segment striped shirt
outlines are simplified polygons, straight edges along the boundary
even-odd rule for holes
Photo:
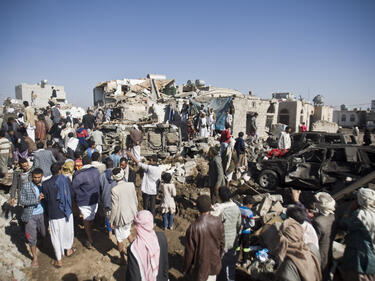
[[[250,209],[244,206],[239,206],[242,219],[242,223],[243,227],[242,233],[245,233],[250,234],[251,232],[251,227],[254,227],[255,223],[253,213]]]
[[[9,140],[6,138],[4,137],[0,139],[0,154],[5,154],[9,153],[9,152],[11,148],[11,144]]]

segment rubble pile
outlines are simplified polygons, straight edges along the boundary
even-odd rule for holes
[[[8,194],[6,195],[0,194],[0,206],[2,206],[2,209],[0,217],[0,253],[1,251],[0,260],[0,271],[2,275],[1,278],[3,280],[13,280],[22,281],[27,279],[23,270],[24,268],[30,265],[30,259],[26,256],[20,252],[20,247],[25,247],[24,238],[24,234],[18,225],[12,221],[14,214],[11,212],[13,208],[11,208],[7,202],[10,196]]]

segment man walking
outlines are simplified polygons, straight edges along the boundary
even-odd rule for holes
[[[27,132],[28,136],[35,142],[35,120],[36,122],[35,112],[34,108],[30,106],[29,105],[28,101],[24,101],[23,103],[25,107],[25,116],[24,114],[25,120],[25,125]]]
[[[33,257],[32,266],[34,268],[38,267],[37,252],[36,246],[37,242],[37,237],[38,231],[42,236],[44,238],[46,234],[46,230],[44,218],[44,209],[41,201],[44,197],[42,190],[42,185],[41,183],[43,175],[43,171],[39,168],[35,168],[32,173],[32,181],[24,184],[21,189],[19,203],[24,206],[23,212],[21,218],[25,225],[25,234],[31,248],[32,256]]]
[[[52,177],[43,183],[43,193],[45,197],[45,201],[47,208],[47,214],[48,216],[51,240],[55,253],[56,261],[52,264],[57,268],[62,267],[62,260],[61,260],[65,250],[68,257],[74,254],[76,250],[72,247],[74,239],[73,214],[72,213],[72,204],[70,188],[70,184],[69,179],[62,175],[62,168],[60,163],[54,163],[51,167]]]
[[[41,168],[43,171],[43,180],[44,180],[48,179],[51,175],[51,173],[50,169],[52,164],[57,162],[51,151],[49,150],[44,149],[44,144],[40,141],[37,145],[37,151],[34,152],[34,161],[33,168]]]
[[[216,275],[221,271],[221,259],[224,249],[225,244],[224,233],[224,227],[220,218],[210,215],[211,205],[210,198],[206,195],[202,195],[197,200],[197,207],[200,214],[196,221],[190,225],[186,232],[185,258],[184,263],[184,274],[192,274],[192,280],[202,281],[211,280],[216,280]]]
[[[127,152],[128,156],[133,159],[138,166],[144,170],[144,174],[141,187],[143,202],[143,209],[148,210],[152,213],[155,218],[155,204],[158,186],[160,182],[161,178],[161,169],[157,165],[157,155],[150,156],[150,160],[148,165],[142,163],[138,160],[135,157],[131,152]]]
[[[278,149],[281,150],[289,150],[291,146],[291,140],[290,135],[291,131],[291,127],[287,126],[284,132],[281,132],[278,143]]]
[[[218,201],[218,191],[220,186],[225,185],[224,173],[222,165],[222,160],[219,154],[219,152],[217,148],[213,147],[211,147],[209,151],[209,160],[210,158],[209,167],[209,182],[211,201],[212,205]]]
[[[72,190],[77,204],[82,215],[83,219],[84,226],[87,237],[87,241],[85,242],[85,246],[89,249],[91,249],[93,241],[91,233],[91,224],[95,217],[98,207],[99,196],[100,186],[100,174],[97,168],[93,167],[91,164],[91,157],[85,156],[82,160],[83,165],[81,169],[74,174],[72,184]]]
[[[16,202],[16,194],[19,199],[19,193],[20,191],[22,186],[26,183],[32,181],[32,178],[30,166],[28,160],[23,158],[20,158],[18,164],[19,164],[19,168],[14,171],[12,185],[10,189],[11,198],[11,202],[12,206],[15,206]]]
[[[112,177],[118,183],[111,189],[111,195],[112,207],[110,219],[111,227],[113,227],[118,244],[118,249],[120,253],[122,263],[125,263],[125,249],[123,241],[127,238],[130,244],[133,240],[130,234],[131,228],[132,223],[137,212],[137,208],[138,204],[137,195],[135,189],[134,183],[124,181],[124,171],[120,168],[114,168],[112,171]]]
[[[130,168],[128,164],[128,159],[124,157],[120,159],[120,168],[123,170],[124,174],[124,181],[127,182],[132,182],[135,186],[136,178],[136,174],[133,169]]]

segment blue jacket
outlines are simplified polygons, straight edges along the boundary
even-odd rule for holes
[[[86,168],[84,167],[73,175],[72,186],[72,191],[75,199],[78,206],[87,206],[96,204],[99,200],[100,182],[100,174],[97,168],[93,167]]]
[[[107,169],[105,172],[100,175],[100,181],[101,187],[100,191],[101,195],[101,202],[103,206],[104,209],[109,209],[109,211],[112,207],[111,189],[118,183],[111,178],[112,173],[112,169]]]

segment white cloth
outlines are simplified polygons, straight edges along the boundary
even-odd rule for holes
[[[199,132],[199,136],[201,137],[205,137],[205,138],[209,136],[208,126],[207,122],[207,118],[205,117],[201,117],[199,127],[200,125]]]
[[[97,146],[100,145],[100,146],[103,145],[103,134],[102,132],[98,130],[94,130],[91,134],[93,140]]]
[[[281,132],[278,143],[278,148],[281,149],[286,149],[286,150],[290,149],[291,145],[291,141],[290,134],[286,132]]]
[[[309,244],[313,244],[319,251],[319,241],[318,237],[314,228],[309,222],[305,221],[304,222],[302,225],[302,226],[304,233],[304,237],[303,235],[304,242],[306,245]]]
[[[335,208],[335,204],[336,204],[335,200],[331,197],[331,195],[325,192],[320,192],[315,195],[315,199],[316,203],[315,203],[317,210],[318,208],[319,213],[323,215],[323,216],[327,216],[330,214],[334,214]]]
[[[28,125],[26,130],[29,137],[35,142],[35,126]]]
[[[162,213],[169,213],[174,214],[176,210],[176,207],[174,198],[176,195],[176,189],[174,184],[172,183],[168,183],[170,184],[163,184],[162,189],[163,187],[163,195],[162,204],[161,202]]]
[[[149,195],[156,195],[157,193],[157,184],[160,180],[162,171],[161,170],[158,166],[149,165],[145,164],[139,162],[138,165],[140,167],[144,170],[144,175],[142,180],[141,191]]]
[[[217,276],[215,275],[209,275],[207,281],[216,281],[217,280]]]
[[[64,250],[67,250],[72,248],[74,237],[73,215],[72,213],[67,221],[65,218],[49,220],[49,224],[50,230],[51,240],[55,253],[56,259],[60,261],[64,254]]]
[[[102,145],[96,145],[97,152],[98,151],[101,155],[102,151]]]
[[[79,209],[82,215],[84,220],[88,221],[92,221],[94,219],[98,208],[98,204],[92,204],[94,205],[84,206],[79,206]]]
[[[139,162],[141,158],[141,152],[140,145],[134,145],[130,150],[130,151]]]
[[[115,235],[117,242],[121,243],[124,240],[128,238],[131,233],[131,230],[132,222],[121,227],[115,227],[114,229]]]
[[[69,148],[73,150],[74,151],[76,150],[79,143],[79,140],[77,138],[74,137],[70,138],[67,142],[67,148]]]
[[[106,170],[106,166],[105,164],[98,161],[92,161],[92,166],[98,169],[100,173],[102,173]]]

